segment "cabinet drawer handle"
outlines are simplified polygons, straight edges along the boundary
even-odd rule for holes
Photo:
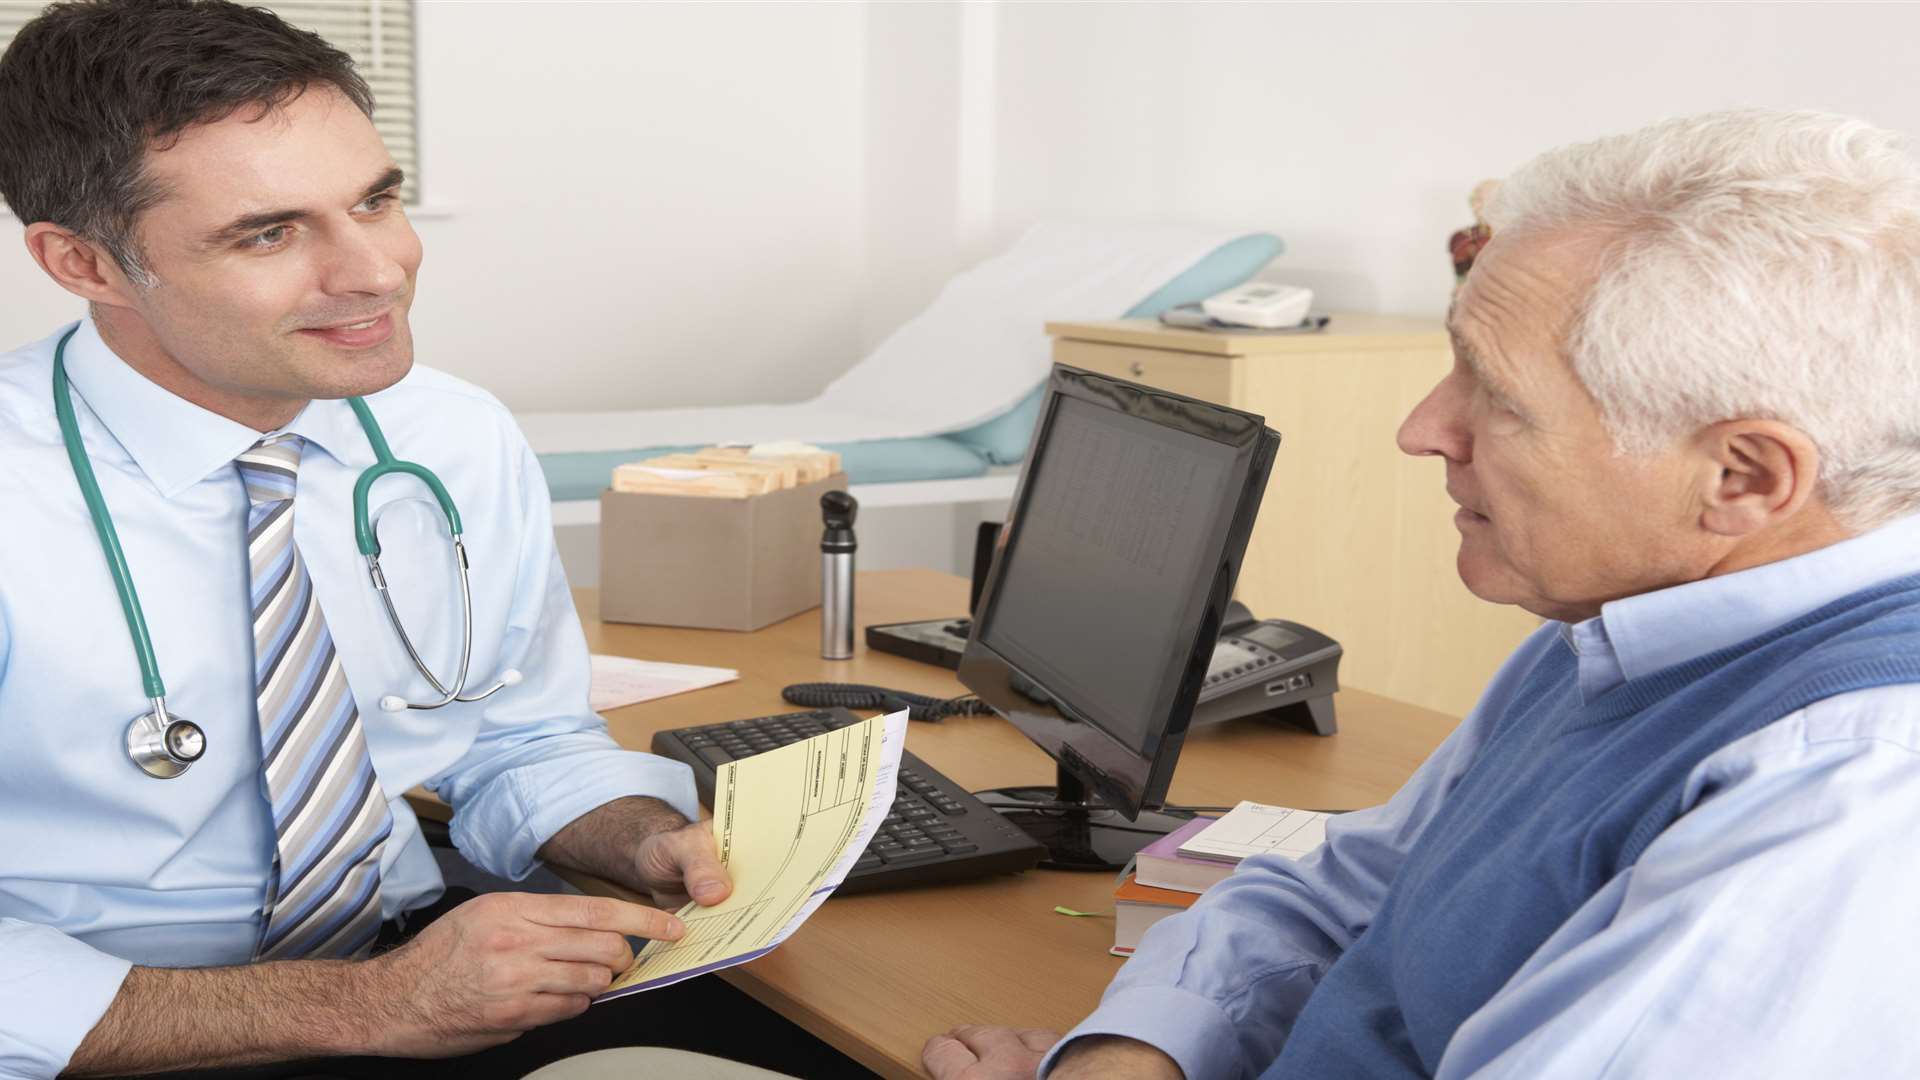
[[[1130,362],[1129,369],[1131,375],[1135,377],[1142,377],[1145,373],[1145,368],[1142,362],[1137,360]]]

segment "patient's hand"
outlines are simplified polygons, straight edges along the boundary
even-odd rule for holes
[[[923,1049],[922,1063],[935,1080],[1031,1080],[1045,1054],[1061,1038],[1056,1032],[1034,1029],[1021,1030],[968,1025],[930,1039]],[[1169,1056],[1149,1044],[1124,1037],[1099,1035],[1078,1037],[1056,1060],[1047,1080],[1185,1080],[1182,1070]]]
[[[1039,1029],[1016,1030],[1002,1027],[963,1025],[929,1039],[923,1048],[922,1063],[934,1080],[1031,1080],[1041,1060],[1060,1037],[1058,1033]]]

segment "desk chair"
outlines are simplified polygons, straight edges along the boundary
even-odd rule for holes
[[[793,1080],[791,1076],[719,1058],[662,1048],[636,1048],[597,1051],[556,1062],[527,1075],[526,1080],[633,1080],[644,1077],[672,1077],[678,1080]]]

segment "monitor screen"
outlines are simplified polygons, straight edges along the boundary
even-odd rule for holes
[[[1236,458],[1234,446],[1067,397],[1056,406],[1044,457],[1033,462],[1017,547],[1004,552],[999,598],[980,630],[982,641],[1136,752],[1149,753],[1160,689],[1185,666],[1189,644],[1180,640],[1185,613],[1197,600],[1189,584],[1211,568],[1219,553],[1208,549],[1209,526],[1226,494]]]
[[[960,680],[1059,762],[1064,784],[1069,776],[1129,817],[1162,799],[1206,672],[1279,440],[1256,415],[1056,364],[1037,432],[987,577],[960,670]]]

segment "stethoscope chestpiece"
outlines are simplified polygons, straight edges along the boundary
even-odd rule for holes
[[[128,752],[134,763],[145,773],[156,778],[167,779],[179,776],[204,754],[206,747],[205,733],[195,723],[167,713],[163,700],[155,700],[153,710],[134,719],[128,725],[126,739]]]

